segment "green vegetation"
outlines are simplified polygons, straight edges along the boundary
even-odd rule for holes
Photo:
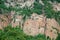
[[[40,15],[41,13],[42,15],[42,11],[43,5],[38,2],[34,2],[34,6],[31,10],[33,11],[31,12],[34,12]]]
[[[57,22],[60,24],[60,11],[56,12],[54,16]]]
[[[60,3],[60,0],[41,0],[43,1],[47,1],[56,2]]]
[[[59,23],[60,17],[60,16],[57,15],[60,15],[60,12],[58,12],[58,13],[53,10],[52,4],[51,4],[47,1],[60,1],[58,0],[42,0],[44,4],[45,5],[43,5],[38,2],[40,0],[35,0],[33,8],[23,7],[25,8],[19,8],[21,7],[17,8],[19,5],[15,5],[17,6],[13,8],[12,6],[7,7],[4,3],[7,1],[1,0],[0,3],[0,14],[3,13],[4,14],[6,12],[11,12],[12,10],[16,12],[17,12],[18,15],[23,15],[24,16],[23,19],[25,19],[25,18],[30,16],[31,14],[35,12],[36,13],[40,15],[41,14],[43,14],[43,10],[45,15],[47,18],[55,18]]]
[[[59,22],[60,18],[60,11],[57,12],[53,10],[52,4],[51,4],[46,0],[42,2],[45,4],[44,7],[44,12],[46,17],[49,18],[54,18],[60,25],[60,20]]]
[[[60,0],[49,0],[53,2],[55,1],[59,3],[60,3]]]
[[[7,7],[4,3],[5,3],[5,0],[0,0],[0,14],[2,14],[7,13],[11,11],[11,7]]]
[[[51,4],[47,1],[52,1],[52,2],[56,1],[56,2],[60,3],[60,0],[42,0],[44,4],[45,5],[40,4],[39,1],[40,0],[35,0],[33,8],[23,7],[25,8],[19,8],[21,7],[17,8],[19,5],[15,5],[17,6],[13,8],[12,6],[7,7],[4,3],[7,1],[3,0],[0,0],[0,14],[10,13],[12,10],[16,12],[16,14],[14,15],[18,14],[19,15],[23,15],[23,20],[26,21],[24,20],[32,14],[32,13],[36,13],[40,15],[41,14],[43,14],[48,18],[52,18],[56,19],[56,20],[60,25],[60,11],[56,12],[53,10],[52,4]],[[45,40],[46,39],[44,35],[39,34],[39,35],[32,37],[34,36],[29,36],[25,34],[24,33],[21,28],[18,27],[14,28],[10,27],[12,26],[8,26],[2,30],[0,30],[0,40]],[[59,40],[60,38],[60,34],[58,34],[58,36],[56,40]],[[44,13],[43,12],[44,10]],[[18,12],[19,13],[17,13],[17,12]],[[14,17],[15,17],[15,16],[14,16]]]
[[[45,36],[40,34],[36,36],[29,36],[25,34],[24,33],[21,28],[17,26],[18,27],[12,28],[12,26],[8,26],[6,27],[2,30],[0,30],[0,40],[45,40]]]
[[[56,39],[56,40],[60,40],[60,33],[58,33],[58,35]]]

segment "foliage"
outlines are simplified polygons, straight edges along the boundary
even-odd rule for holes
[[[30,16],[30,14],[32,14],[31,10],[28,8],[26,7],[22,9],[21,15]]]
[[[49,0],[53,2],[55,1],[59,3],[60,3],[60,0]]]
[[[5,28],[4,29],[4,30],[0,32],[0,40],[25,40],[24,35],[25,37],[25,35],[21,29],[17,27],[15,28],[11,28],[13,27],[9,26]]]
[[[45,16],[48,18],[53,18],[54,13],[55,13],[53,9],[52,4],[51,4],[46,0],[44,2],[43,0],[44,6],[44,8],[43,8]]]
[[[5,0],[0,0],[0,6],[1,14],[10,12],[11,11],[11,7],[7,7],[4,3],[5,3]]]
[[[56,40],[60,40],[60,33],[58,33],[58,35],[56,39]]]
[[[48,1],[55,2],[55,1],[59,3],[60,3],[60,0],[41,0],[44,1]]]
[[[38,2],[34,2],[34,6],[32,10],[31,8],[32,12],[34,12],[38,14],[42,14],[42,11],[43,5]]]
[[[36,36],[29,36],[25,34],[24,33],[20,27],[11,28],[13,27],[10,26],[5,27],[3,30],[0,30],[0,40],[45,40],[45,36],[44,35],[40,35],[40,34]]]
[[[60,11],[57,12],[53,10],[52,4],[51,4],[46,0],[42,2],[45,4],[44,7],[45,16],[48,18],[54,18],[60,25],[60,20],[59,22],[60,18]],[[54,0],[57,1],[59,0]],[[50,1],[51,1],[52,0],[50,0]]]
[[[25,6],[24,8],[18,8],[16,7],[20,5],[18,5],[15,7],[10,7],[12,6],[7,7],[4,3],[5,3],[5,0],[0,0],[0,13],[11,12],[13,9],[13,11],[18,12],[19,15],[23,15],[24,16],[23,19],[27,19],[25,18],[28,17],[33,13],[34,13],[34,12],[38,14],[42,14],[42,10],[43,10],[46,17],[49,18],[54,18],[60,23],[59,19],[60,21],[60,16],[57,15],[60,15],[60,12],[58,12],[58,13],[53,10],[52,4],[51,4],[47,1],[58,1],[59,3],[59,0],[42,0],[44,4],[45,5],[43,5],[38,2],[40,0],[35,0],[33,8],[31,8],[31,9]]]
[[[48,6],[46,7],[45,7],[44,11],[45,9],[45,14],[47,18],[53,18],[55,13],[55,11]]]
[[[60,11],[59,11],[55,13],[54,16],[57,22],[60,24]]]
[[[37,2],[39,2],[39,0],[34,0]]]

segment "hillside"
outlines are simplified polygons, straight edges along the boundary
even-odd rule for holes
[[[49,40],[48,38],[50,38],[50,40],[59,40],[58,37],[60,38],[58,34],[60,34],[60,0],[0,0],[0,28],[1,30],[4,30],[4,28],[9,27],[10,24],[13,29],[16,28],[16,26],[20,27],[23,30],[24,33],[22,33],[29,36],[35,36],[39,34],[41,34],[46,36],[46,39],[45,40]],[[29,39],[21,39],[21,40],[29,40]],[[6,40],[2,38],[1,40]],[[44,40],[44,39],[39,39],[39,40]],[[3,34],[0,34],[4,36]],[[33,40],[33,39],[30,39],[30,40]],[[36,40],[38,40],[37,38]],[[12,31],[11,29],[10,29]],[[16,40],[18,40],[16,39]],[[9,37],[10,38],[10,37]],[[8,39],[7,39],[8,40]],[[9,39],[10,40],[10,39]],[[19,39],[20,40],[20,39]]]

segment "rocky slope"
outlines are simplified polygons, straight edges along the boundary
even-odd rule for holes
[[[48,36],[52,39],[50,40],[54,39],[55,40],[58,35],[57,34],[58,31],[60,34],[60,24],[53,18],[45,18],[47,17],[43,14],[39,15],[36,13],[31,13],[33,14],[29,17],[27,17],[27,18],[24,22],[23,20],[23,16],[21,15],[15,15],[15,12],[13,11],[11,11],[10,15],[6,15],[8,16],[1,14],[0,15],[0,29],[4,29],[2,28],[6,26],[9,24],[13,25],[12,26],[12,27],[21,26],[22,30],[23,28],[24,33],[28,34],[26,35],[30,35],[34,36],[40,34],[45,34],[47,38]],[[21,8],[28,7],[32,8],[34,5],[33,4],[35,0],[6,0],[5,6],[6,4],[7,7],[11,6],[18,9]],[[58,12],[59,10],[60,12],[60,3],[54,4],[56,3],[53,3],[49,2],[53,5],[53,9]],[[43,6],[45,4],[40,0],[39,0],[39,4],[40,2]]]

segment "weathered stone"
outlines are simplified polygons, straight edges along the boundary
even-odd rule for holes
[[[35,35],[39,34],[39,33],[44,34],[44,25],[45,27],[44,19],[43,15],[32,14],[31,19],[26,20],[24,25],[24,29],[23,29],[26,34],[29,35]],[[41,33],[41,32],[42,32],[43,33]]]
[[[33,35],[33,36],[38,34],[41,33],[39,34],[44,34],[44,31],[47,38],[48,36],[52,39],[50,40],[54,39],[55,40],[58,35],[57,32],[60,32],[57,30],[60,30],[60,28],[58,22],[54,19],[53,18],[51,19],[46,18],[46,19],[45,21],[45,17],[42,15],[32,14],[31,19],[29,19],[25,21],[23,31],[28,35]],[[44,22],[46,21],[46,23]],[[45,26],[46,26],[47,27],[45,27]],[[46,28],[46,31],[45,29]]]
[[[6,27],[9,23],[9,22],[8,18],[4,15],[0,15],[0,26],[1,28]]]
[[[53,4],[53,9],[56,11],[60,11],[60,3],[55,3],[57,4]]]
[[[59,30],[60,26],[59,28],[59,25],[55,19],[47,19],[47,24],[45,34],[48,38],[48,36],[52,39],[50,40],[54,39],[55,40],[58,35],[57,32],[58,32],[57,29]]]
[[[38,33],[38,29],[39,25],[38,22],[36,22],[30,19],[26,20],[26,21],[24,25],[24,29],[23,27],[24,32],[28,35],[37,35]]]

